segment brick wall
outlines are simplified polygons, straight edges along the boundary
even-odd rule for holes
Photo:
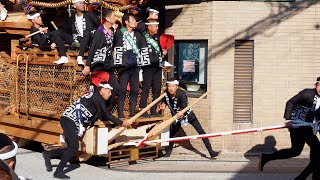
[[[218,132],[282,124],[285,104],[288,99],[304,88],[313,88],[316,77],[320,76],[318,62],[319,64],[320,31],[319,27],[320,4],[296,3],[279,3],[231,1],[214,1],[197,4],[179,5],[166,5],[166,19],[173,19],[173,22],[166,22],[167,25],[173,23],[171,27],[166,29],[166,33],[174,35],[176,40],[193,39],[208,39],[208,90],[212,92],[207,98],[193,108],[203,127],[207,133]],[[246,124],[234,124],[233,119],[234,43],[235,39],[247,39],[254,40],[254,61],[253,122]],[[275,136],[277,150],[291,145],[287,129],[244,135],[215,138],[210,140],[217,149],[234,152],[245,152],[255,145],[264,143],[265,136]],[[203,143],[199,139],[191,142],[194,147],[205,150]],[[190,125],[183,128],[187,135],[198,134]]]

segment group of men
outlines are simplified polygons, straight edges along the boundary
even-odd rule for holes
[[[52,170],[50,159],[56,156],[63,156],[53,177],[64,179],[70,178],[63,173],[63,169],[78,149],[78,136],[82,136],[83,130],[82,123],[95,121],[95,114],[101,113],[105,118],[125,127],[129,127],[131,123],[124,119],[124,103],[128,82],[130,86],[130,117],[134,116],[137,104],[139,85],[139,75],[143,80],[140,108],[146,107],[150,86],[152,90],[153,99],[159,97],[161,91],[163,55],[167,54],[167,50],[160,48],[158,30],[158,11],[154,9],[148,9],[149,15],[145,22],[138,22],[133,14],[123,14],[122,21],[123,27],[115,32],[112,27],[116,22],[115,15],[112,10],[105,9],[102,13],[102,25],[94,14],[84,11],[85,7],[84,0],[72,0],[75,11],[67,21],[65,28],[54,31],[51,36],[46,28],[41,27],[42,23],[40,14],[36,12],[27,16],[34,23],[31,32],[41,31],[42,32],[32,37],[32,41],[39,45],[57,47],[61,58],[55,64],[69,63],[64,44],[79,46],[80,50],[77,59],[78,65],[84,65],[83,74],[88,75],[97,72],[106,72],[110,75],[107,81],[96,84],[95,89],[82,97],[67,108],[61,119],[61,124],[68,143],[68,148],[43,153],[48,171]],[[271,154],[261,154],[259,168],[262,171],[265,164],[271,160],[288,158],[298,156],[301,152],[306,142],[311,148],[310,157],[311,163],[307,168],[297,179],[304,179],[313,172],[313,179],[319,179],[320,155],[320,144],[318,139],[307,126],[295,129],[289,128],[292,145],[290,149],[281,150]],[[187,98],[185,92],[178,88],[179,82],[173,79],[167,81],[167,94],[162,103],[168,106],[172,114],[178,114],[180,120],[171,126],[171,136],[172,138],[185,122],[190,123],[200,135],[205,133],[191,109],[183,114],[179,114],[180,110],[187,106]],[[314,120],[319,120],[320,110],[320,79],[317,79],[316,88],[304,90],[288,101],[284,118],[290,120],[298,113],[305,112],[305,121],[310,122]],[[118,118],[113,117],[108,111],[104,102],[110,98],[113,100],[118,95]],[[202,139],[212,158],[218,156],[219,152],[213,151],[208,139]],[[145,113],[142,117],[161,116],[156,110],[157,104],[150,110],[151,114]],[[86,63],[83,62],[83,55],[88,46],[90,47]],[[171,154],[173,143],[172,142],[167,150],[167,157]],[[115,75],[115,68],[118,72],[118,80]]]
[[[84,0],[73,0],[73,6],[75,10],[67,20],[64,27],[49,33],[48,28],[42,27],[42,23],[41,14],[37,12],[32,12],[28,14],[28,19],[34,24],[31,28],[31,33],[41,32],[31,36],[32,43],[41,46],[50,46],[53,48],[57,47],[61,58],[53,63],[59,64],[68,63],[69,61],[66,55],[66,50],[64,44],[76,46],[80,48],[77,58],[77,63],[84,66],[83,73],[85,75],[98,72],[107,72],[109,75],[108,83],[114,88],[111,100],[118,96],[118,118],[125,118],[124,113],[124,105],[128,82],[130,86],[130,112],[129,116],[134,116],[137,103],[139,87],[139,79],[143,81],[143,85],[142,96],[140,106],[142,108],[146,107],[150,87],[152,87],[153,99],[156,99],[160,94],[162,82],[162,76],[163,56],[167,55],[167,50],[160,47],[158,29],[158,15],[159,11],[155,9],[148,9],[148,16],[145,22],[137,22],[134,14],[124,14],[122,18],[122,27],[115,32],[113,27],[116,22],[115,14],[112,10],[104,9],[101,18],[101,24],[97,17],[94,13],[85,11],[85,5]],[[151,110],[150,116],[160,116],[156,109],[155,105]],[[86,63],[83,62],[85,50],[89,49]],[[118,79],[116,79],[115,70],[118,72]],[[150,117],[147,113],[142,117]]]
[[[33,24],[30,33],[41,32],[31,36],[32,44],[40,46],[50,46],[53,48],[57,47],[59,53],[60,59],[53,63],[59,64],[68,63],[69,61],[66,55],[66,51],[65,44],[74,46],[79,47],[79,53],[77,57],[77,61],[79,65],[84,65],[83,56],[91,41],[92,35],[96,29],[100,24],[99,19],[93,13],[85,11],[85,4],[84,0],[73,0],[73,6],[75,10],[67,20],[64,25],[62,29],[58,29],[50,33],[47,27],[43,27],[43,23],[41,17],[41,13],[36,11],[32,10],[28,13],[27,17]]]
[[[112,10],[104,9],[101,16],[101,25],[97,18],[93,13],[84,11],[84,0],[73,0],[73,4],[75,11],[67,21],[65,27],[50,34],[47,29],[42,27],[42,22],[40,14],[36,12],[30,13],[27,18],[34,23],[30,33],[39,31],[43,32],[32,36],[32,42],[41,46],[50,46],[53,48],[57,47],[60,55],[60,59],[54,63],[60,64],[69,62],[64,45],[66,43],[70,45],[75,45],[81,47],[77,59],[78,64],[84,66],[82,73],[85,75],[95,75],[101,73],[108,73],[107,78],[103,78],[98,82],[94,82],[94,88],[80,98],[66,109],[61,118],[60,123],[63,130],[65,138],[68,144],[67,148],[50,151],[44,151],[43,154],[47,171],[52,171],[51,158],[60,157],[61,160],[53,175],[55,178],[64,179],[68,179],[63,170],[67,163],[72,159],[79,147],[78,140],[84,133],[86,125],[93,122],[97,119],[97,115],[101,113],[102,119],[110,120],[116,125],[130,127],[131,123],[125,119],[124,110],[124,105],[128,82],[130,86],[130,117],[134,116],[137,104],[140,80],[142,80],[142,91],[140,103],[140,108],[146,108],[150,87],[152,90],[152,98],[155,99],[160,96],[162,84],[162,74],[163,58],[167,53],[167,49],[162,49],[159,42],[158,25],[159,25],[158,18],[159,11],[154,8],[147,8],[148,16],[145,21],[137,21],[135,14],[124,14],[122,18],[122,27],[114,32],[113,26],[116,22],[115,14]],[[188,105],[187,97],[185,92],[178,89],[178,81],[168,80],[168,94],[162,103],[169,106],[173,116]],[[204,134],[205,133],[196,117],[191,110],[183,114],[179,114],[179,119],[192,124],[199,133]],[[118,118],[116,118],[110,113],[105,101],[113,102],[117,95]],[[203,139],[204,142],[210,154],[210,158],[215,158],[220,152],[214,152],[208,139]],[[162,116],[157,111],[157,104],[150,109],[150,114],[144,113],[142,117],[147,118],[153,116]],[[181,126],[180,121],[177,121],[172,127],[171,136],[174,136]],[[88,56],[85,64],[83,61],[83,55],[89,44]],[[170,156],[173,146],[171,142],[165,156]],[[138,13],[139,8],[134,8],[132,12]],[[118,73],[118,79],[116,78],[115,69]]]

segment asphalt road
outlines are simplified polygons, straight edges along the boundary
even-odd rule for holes
[[[177,180],[181,179],[186,180],[203,180],[207,179],[216,180],[232,180],[236,179],[245,180],[254,180],[258,179],[267,180],[280,180],[293,179],[297,174],[296,172],[290,173],[262,173],[258,172],[254,173],[241,173],[207,172],[197,172],[195,168],[189,172],[173,172],[168,169],[168,171],[155,172],[147,171],[142,172],[121,170],[113,168],[110,169],[105,167],[96,167],[85,163],[81,163],[81,166],[77,168],[70,166],[64,171],[68,171],[67,175],[76,180],[92,180],[90,179],[98,180],[102,180],[106,179],[111,180],[145,180],[143,179],[150,180],[166,180],[168,179]],[[17,159],[16,173],[20,176],[30,179],[37,180],[48,180],[53,179],[53,172],[47,172],[44,165],[44,161],[40,152],[33,151],[25,149],[19,148]],[[51,160],[54,167],[58,164],[59,160]],[[153,162],[149,162],[151,163],[146,166],[152,166]],[[195,167],[197,166],[193,164]]]

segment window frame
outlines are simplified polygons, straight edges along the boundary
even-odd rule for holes
[[[168,54],[169,54],[169,62],[174,65],[173,71],[169,73],[168,77],[173,77],[178,79],[181,87],[187,91],[188,95],[190,95],[190,97],[198,97],[200,96],[207,91],[208,87],[208,80],[207,76],[208,72],[208,39],[182,39],[180,40],[175,40],[173,47],[174,48],[171,48]],[[200,57],[197,66],[199,70],[198,72],[198,76],[200,76],[200,66],[204,66],[203,69],[204,69],[203,76],[203,84],[199,84],[199,78],[196,82],[192,81],[188,81],[180,80],[179,81],[178,76],[179,67],[181,67],[181,64],[179,64],[179,44],[181,44],[182,43],[198,43],[200,44],[200,48],[204,48],[204,64],[200,64]],[[186,84],[196,84],[200,85],[200,90],[198,91],[188,91],[186,88]],[[201,56],[200,54],[198,55]],[[200,53],[200,49],[199,52]]]

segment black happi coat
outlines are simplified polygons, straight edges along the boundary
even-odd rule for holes
[[[101,26],[95,31],[94,35],[90,48],[88,56],[86,63],[87,66],[90,66],[91,70],[92,71],[111,70],[113,66],[112,65],[111,63],[112,59],[112,39],[111,42],[106,39],[105,33],[98,29],[101,27]],[[112,38],[113,34],[113,32],[111,36]]]
[[[183,110],[184,108],[188,106],[188,101],[187,97],[186,92],[180,89],[177,89],[176,94],[174,98],[170,95],[168,91],[166,91],[167,94],[162,100],[169,108],[172,115],[172,116],[176,115],[179,111]],[[189,109],[188,111],[184,113],[184,117],[181,119],[187,119],[188,122],[190,122],[194,120],[197,120],[196,116],[192,110],[193,109]]]
[[[110,120],[111,121],[117,125],[122,125],[122,121],[114,117],[108,110],[107,105],[106,107],[106,102],[100,94],[98,90],[95,88],[93,92],[91,91],[81,97],[80,98],[81,108],[81,113],[82,119],[81,123],[91,123],[97,120],[95,118],[98,113],[100,113],[102,117],[102,119]],[[77,118],[76,111],[76,107],[77,101],[67,107],[65,111],[62,116],[67,118],[75,122],[76,126],[79,131],[79,122]]]
[[[135,52],[133,56],[129,56],[127,51],[126,48],[126,43],[124,35],[120,29],[119,28],[114,35],[114,50],[113,65],[119,67],[132,68],[130,67],[142,66],[145,62],[146,61],[151,61],[149,60],[148,47],[145,38],[138,32],[137,31],[133,31],[134,35],[133,39],[137,46],[140,52],[141,58],[137,59]],[[131,59],[130,61],[129,58],[133,58],[133,63]]]
[[[144,66],[148,67],[150,65],[154,67],[162,67],[162,49],[159,42],[159,35],[154,35],[156,36],[151,36],[151,38],[153,38],[157,43],[159,47],[160,53],[157,53],[156,49],[151,45],[152,44],[148,42],[146,38],[147,45],[148,43],[148,47],[149,57],[150,61],[145,63]]]
[[[83,15],[85,23],[84,28],[83,30],[87,30],[92,31],[96,29],[100,24],[99,20],[94,13],[90,12],[84,12]],[[64,25],[63,30],[73,35],[80,36],[80,35],[77,30],[76,24],[76,20],[75,17],[76,13],[75,12],[71,14],[71,15],[67,20]]]
[[[308,122],[312,122],[315,118],[316,120],[320,120],[320,108],[316,110],[315,109],[318,93],[317,95],[316,89],[305,89],[301,91],[296,95],[289,100],[286,104],[286,108],[284,114],[284,118],[287,120],[298,120],[296,119],[302,120]]]
[[[31,40],[34,45],[43,46],[50,46],[52,43],[51,38],[51,34],[48,29],[48,33],[38,33],[35,35],[31,36]],[[30,35],[31,34],[40,30],[41,29],[35,28],[37,27],[32,26],[30,31]]]

